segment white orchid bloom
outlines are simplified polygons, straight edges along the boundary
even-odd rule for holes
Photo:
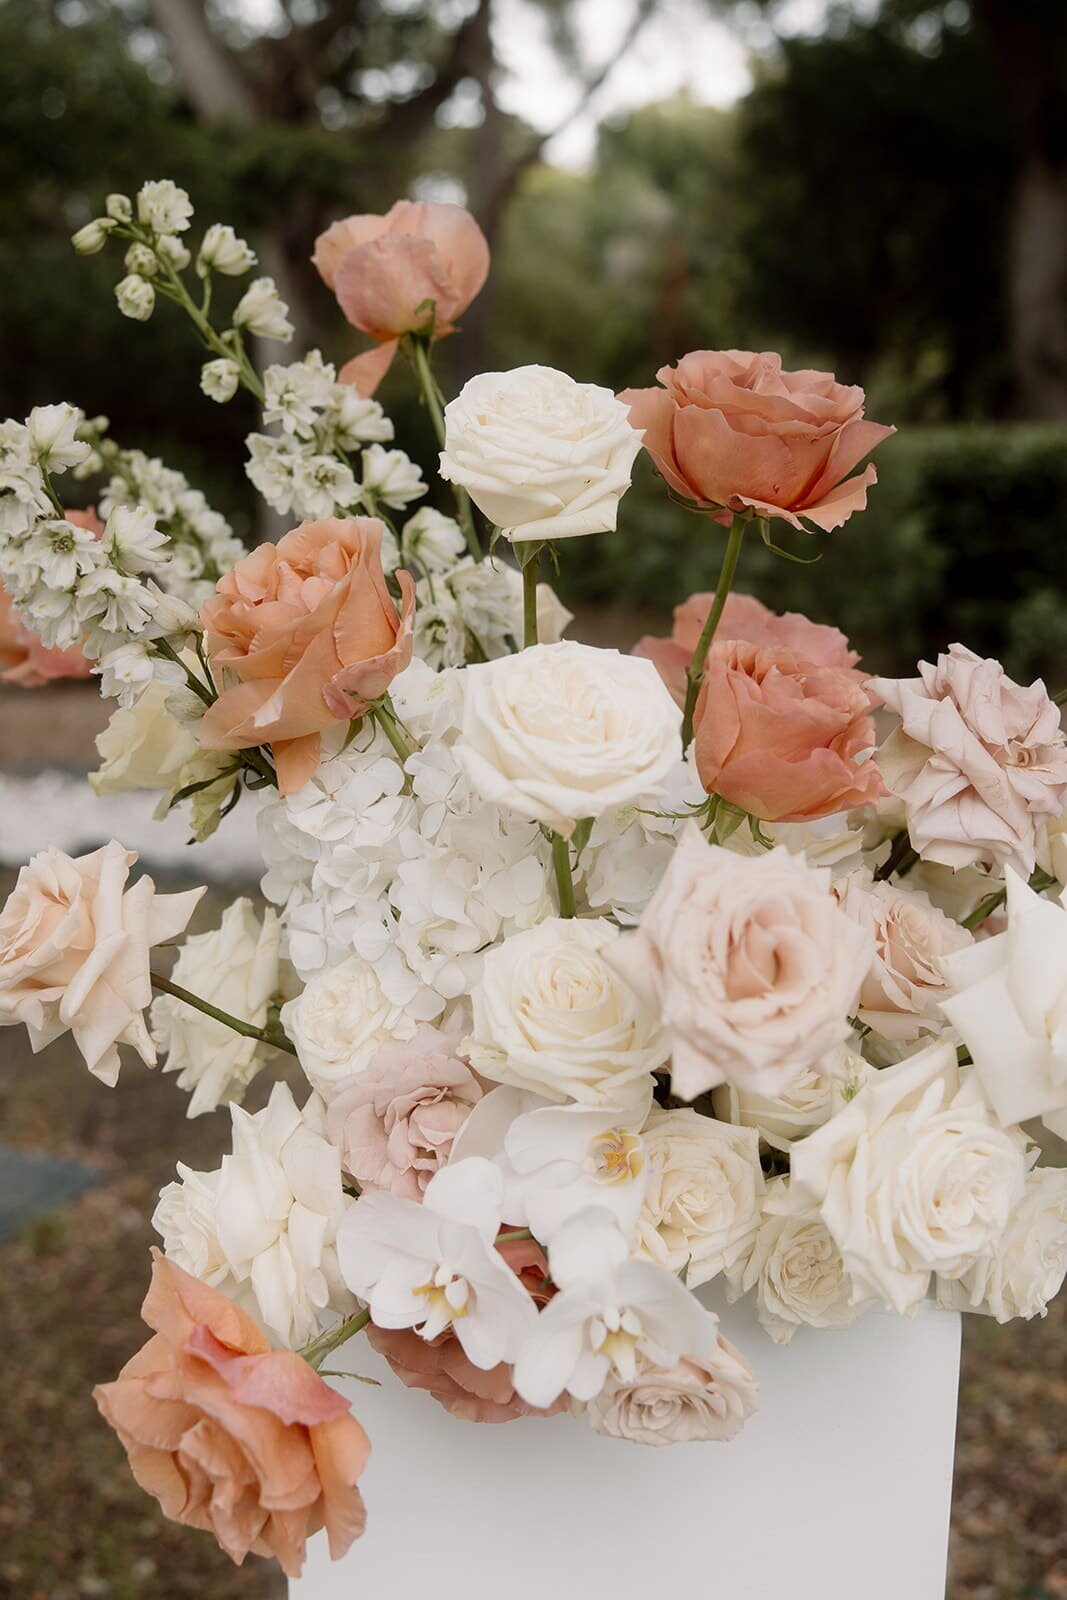
[[[503,1214],[509,1226],[527,1227],[542,1244],[548,1244],[568,1218],[593,1206],[609,1210],[625,1236],[630,1238],[641,1210],[647,1183],[647,1165],[640,1131],[651,1102],[651,1078],[643,1104],[626,1109],[554,1104],[532,1093],[505,1086],[489,1092],[474,1109],[453,1146],[452,1161],[478,1155],[494,1161],[504,1177]]]
[[[527,1404],[547,1409],[565,1389],[575,1400],[587,1402],[595,1397],[612,1371],[623,1381],[633,1380],[642,1357],[656,1367],[669,1368],[683,1357],[708,1364],[718,1344],[718,1319],[704,1308],[671,1271],[652,1263],[629,1259],[627,1241],[611,1213],[597,1206],[572,1217],[559,1229],[549,1250],[550,1273],[559,1291],[540,1314],[515,1363],[513,1380],[516,1391]]]
[[[489,1161],[473,1158],[441,1170],[428,1185],[421,1203],[385,1192],[365,1194],[345,1217],[337,1242],[341,1272],[352,1291],[368,1303],[374,1323],[383,1328],[413,1328],[429,1342],[451,1326],[469,1361],[485,1371],[514,1358],[537,1322],[534,1303],[493,1246],[502,1218],[503,1177]]]

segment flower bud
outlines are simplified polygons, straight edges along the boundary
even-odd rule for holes
[[[91,255],[97,253],[103,248],[108,236],[115,224],[110,218],[96,218],[75,232],[71,241],[75,250],[81,255]]]
[[[210,226],[204,236],[197,259],[197,273],[204,278],[211,269],[227,276],[241,275],[255,265],[257,257],[246,242],[238,236],[230,225],[216,223]]]
[[[140,243],[133,243],[128,249],[124,259],[127,272],[147,278],[154,276],[158,270],[158,261],[154,252],[148,247]]]
[[[239,369],[236,362],[226,357],[207,362],[201,369],[200,388],[205,395],[220,404],[228,402],[236,392],[239,380]]]
[[[132,203],[128,197],[119,193],[114,193],[107,196],[105,207],[107,217],[116,222],[127,223],[132,221]]]
[[[171,235],[162,235],[156,241],[156,251],[157,255],[166,259],[175,271],[181,272],[189,265],[191,257],[189,251],[177,236]]]
[[[246,328],[251,335],[286,342],[292,337],[294,330],[288,319],[288,307],[279,295],[273,279],[268,276],[254,280],[237,305],[234,315],[234,326]]]
[[[115,293],[120,312],[133,320],[146,321],[151,317],[155,302],[155,292],[151,283],[141,275],[131,274],[120,281],[116,287]]]

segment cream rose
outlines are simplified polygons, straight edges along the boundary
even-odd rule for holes
[[[672,1043],[672,1088],[687,1101],[727,1081],[748,1092],[779,1098],[805,1067],[815,1066],[847,1040],[859,988],[870,961],[871,942],[840,910],[831,894],[829,869],[815,869],[779,846],[752,860],[708,844],[694,823],[684,830],[663,879],[635,931],[620,941],[611,958],[647,1003],[658,1011]]]
[[[267,908],[261,922],[248,898],[240,898],[227,908],[217,929],[188,938],[181,948],[171,974],[173,981],[239,1020],[264,1028],[271,1002],[278,996],[281,980],[279,955],[280,923],[276,912]],[[272,1056],[271,1048],[234,1032],[227,1026],[169,996],[161,995],[154,1001],[150,1017],[155,1043],[166,1052],[165,1071],[178,1073],[178,1087],[192,1092],[187,1114],[190,1118],[215,1109],[223,1100],[242,1101],[246,1087]]]
[[[150,1067],[157,1057],[143,1014],[152,998],[149,964],[149,949],[182,934],[204,889],[172,895],[157,895],[152,878],[144,876],[128,887],[130,869],[138,857],[113,841],[98,851],[73,859],[54,847],[39,853],[20,871],[17,883],[0,916],[0,1025],[25,1024],[35,1053],[69,1030],[92,1073],[112,1087],[121,1067],[117,1045],[130,1045]]]
[[[1051,1130],[1067,1140],[1067,908],[1038,895],[1010,870],[1007,877],[1007,930],[946,958],[944,970],[956,994],[942,1002],[942,1011],[968,1046],[978,1075],[1000,1121],[1007,1126],[1040,1116]]]
[[[854,1281],[854,1298],[876,1297],[900,1313],[911,1313],[926,1295],[933,1273],[950,1280],[961,1277],[981,1259],[993,1257],[1010,1218],[1023,1195],[1028,1163],[1028,1141],[1021,1131],[998,1128],[973,1072],[962,1080],[953,1043],[939,1043],[881,1072],[844,1109],[791,1151],[791,1192],[796,1205],[817,1208]]]
[[[620,936],[609,921],[549,918],[530,930],[515,934],[486,953],[481,977],[472,993],[473,1027],[462,1049],[482,1077],[534,1092],[556,1102],[572,1099],[584,1105],[624,1107],[647,1095],[649,1074],[667,1059],[667,1044],[656,1020],[605,956]]]
[[[728,1270],[748,1256],[759,1224],[765,1181],[759,1157],[759,1140],[755,1130],[732,1126],[685,1109],[651,1112],[642,1133],[649,1180],[635,1236],[634,1253],[685,1275],[688,1286],[695,1287]]]
[[[860,989],[857,1017],[882,1038],[897,1044],[913,1044],[923,1033],[938,1034],[944,1026],[939,1003],[951,993],[944,977],[943,958],[972,944],[972,935],[934,906],[927,895],[886,881],[874,882],[871,873],[862,869],[835,883],[835,893],[843,911],[868,933],[874,944],[873,959]]]
[[[984,1313],[1003,1323],[1018,1317],[1027,1319],[1045,1315],[1050,1301],[1058,1294],[1067,1275],[1067,1169],[1040,1167],[1029,1174],[1023,1199],[1013,1214],[993,1256],[979,1260],[960,1280],[938,1281],[938,1303],[946,1309]]]
[[[790,1198],[788,1178],[777,1178],[769,1184],[759,1228],[750,1256],[731,1281],[735,1294],[755,1291],[757,1319],[776,1343],[789,1343],[799,1325],[821,1328],[844,1328],[850,1326],[871,1301],[855,1303],[852,1283],[839,1250],[816,1208],[795,1209]]]
[[[683,1359],[667,1370],[644,1362],[632,1379],[623,1379],[613,1372],[600,1392],[587,1406],[587,1414],[595,1432],[651,1446],[663,1446],[679,1442],[728,1441],[734,1438],[757,1408],[758,1383],[752,1367],[735,1347],[720,1334],[714,1355],[706,1364]]]
[[[136,789],[170,789],[179,787],[182,768],[197,755],[199,748],[195,733],[168,715],[165,704],[173,692],[172,686],[153,681],[130,707],[115,709],[105,729],[95,737],[101,764],[97,771],[89,775],[90,784],[98,795]]]
[[[651,662],[569,641],[536,647],[465,669],[462,734],[455,750],[475,791],[483,797],[570,837],[577,820],[596,816],[644,796],[658,794],[680,757],[680,712]]]
[[[716,1116],[727,1122],[757,1129],[762,1142],[774,1149],[787,1152],[794,1142],[805,1137],[824,1123],[854,1096],[875,1071],[857,1052],[842,1048],[815,1068],[805,1066],[780,1096],[766,1096],[742,1091],[733,1085],[723,1085],[713,1091],[713,1104]]]
[[[312,977],[301,994],[282,1007],[281,1024],[296,1047],[300,1063],[311,1085],[328,1104],[345,1081],[366,1068],[382,1043],[411,1040],[418,1024],[385,996],[373,965],[354,955]]]
[[[618,502],[627,489],[642,436],[629,422],[628,408],[607,389],[578,381],[554,369],[533,365],[501,373],[484,373],[471,379],[445,410],[446,443],[440,459],[440,476],[465,488],[484,514],[513,541],[554,540],[616,529]]]

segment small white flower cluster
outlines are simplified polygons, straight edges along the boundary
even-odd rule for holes
[[[355,512],[374,513],[379,503],[400,510],[427,491],[419,470],[402,451],[382,448],[393,436],[393,427],[379,403],[336,381],[336,369],[315,350],[300,362],[269,367],[264,374],[263,422],[280,430],[274,433],[254,433],[248,436],[247,475],[260,494],[277,512],[308,520]],[[227,400],[234,391],[217,361],[205,367],[201,386],[216,400]],[[357,481],[348,453],[361,450],[361,479]]]

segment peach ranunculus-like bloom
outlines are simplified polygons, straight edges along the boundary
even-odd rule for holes
[[[623,935],[606,955],[659,1017],[670,1039],[672,1091],[688,1101],[726,1082],[744,1092],[772,1096],[783,1094],[804,1068],[828,1063],[850,1034],[849,1020],[871,960],[872,939],[840,910],[832,894],[829,869],[815,868],[780,845],[752,859],[709,844],[692,822],[683,831],[666,872],[634,932]]]
[[[820,666],[787,649],[733,642],[710,651],[694,713],[695,759],[703,787],[760,819],[779,822],[805,822],[874,802],[885,794],[880,769],[871,755],[876,739],[870,697],[853,667]]]
[[[1060,725],[1060,712],[1040,679],[1025,687],[1012,681],[997,660],[985,659],[955,643],[934,664],[919,662],[917,679],[873,679],[871,687],[902,720],[883,745],[877,757],[888,789],[903,802],[911,844],[923,858],[958,870],[971,864],[1011,866],[1026,879],[1034,868],[1038,826],[1044,819],[1057,816],[1067,803],[1067,741]]]
[[[848,476],[866,455],[896,430],[865,419],[863,388],[838,384],[831,374],[814,371],[786,372],[777,353],[695,351],[656,373],[663,388],[629,389],[619,397],[629,404],[632,424],[644,430],[644,446],[672,490],[702,505],[752,511],[763,518],[781,518],[802,530],[805,520],[828,532],[866,506],[867,489],[878,479],[873,464],[854,477]]]
[[[204,889],[171,895],[157,895],[152,878],[144,876],[129,888],[129,871],[137,856],[112,840],[106,847],[75,859],[52,847],[34,856],[20,871],[16,886],[0,914],[0,1026],[25,1023],[35,1053],[69,1030],[92,1073],[112,1087],[121,1068],[117,1045],[130,1045],[147,1065],[155,1065],[156,1052],[142,1013],[152,1000],[149,960],[150,947],[176,938],[185,928]]]
[[[209,750],[235,750],[271,744],[282,794],[293,793],[309,779],[318,763],[322,733],[337,721],[362,715],[411,660],[414,622],[414,583],[406,570],[396,573],[402,597],[400,614],[386,585],[381,562],[382,523],[374,517],[306,522],[274,544],[260,545],[219,580],[216,593],[201,610],[212,664],[222,680],[220,696],[200,722],[200,743]]]
[[[754,645],[789,649],[806,661],[822,666],[843,669],[854,668],[859,658],[842,633],[830,625],[815,623],[800,613],[775,613],[753,596],[731,592],[727,597],[711,648],[722,654],[731,641],[741,641]],[[683,706],[686,694],[686,672],[715,599],[714,592],[696,593],[674,609],[672,633],[669,638],[646,636],[639,640],[632,653],[653,661],[675,699]]]
[[[467,1065],[453,1054],[456,1039],[425,1025],[408,1042],[384,1044],[365,1069],[342,1084],[327,1111],[328,1136],[341,1153],[342,1165],[364,1189],[384,1189],[417,1201],[434,1175],[447,1162],[454,1139],[482,1094],[481,1086]]]
[[[370,1453],[369,1441],[344,1400],[295,1351],[273,1351],[258,1324],[225,1297],[154,1251],[153,1275],[142,1313],[154,1336],[113,1381],[94,1388],[96,1404],[125,1447],[135,1479],[174,1521],[211,1532],[237,1565],[250,1553],[276,1558],[289,1578],[300,1576],[308,1537],[325,1527],[332,1557],[339,1560],[365,1529],[365,1509],[357,1484]]]
[[[708,1366],[683,1358],[668,1370],[644,1363],[630,1380],[611,1374],[598,1396],[588,1406],[588,1416],[595,1432],[650,1446],[663,1446],[680,1442],[728,1442],[737,1436],[746,1421],[757,1409],[758,1384],[755,1373],[740,1351],[720,1335],[714,1359]]]

